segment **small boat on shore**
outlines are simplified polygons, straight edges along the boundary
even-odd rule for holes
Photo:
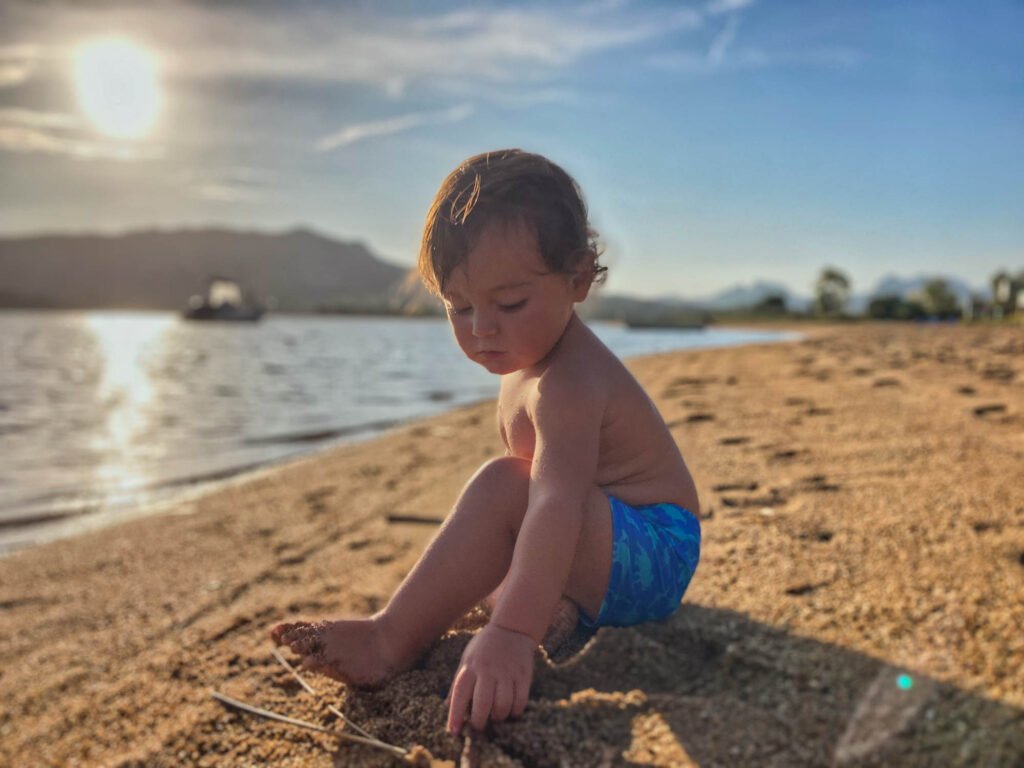
[[[707,326],[706,316],[691,312],[674,312],[672,313],[664,313],[628,315],[624,318],[623,322],[626,327],[636,330],[651,329],[701,330]]]
[[[265,311],[263,307],[245,301],[238,283],[228,279],[219,277],[211,279],[206,297],[195,295],[190,298],[188,307],[182,314],[183,318],[188,320],[209,321],[254,322],[261,320]]]

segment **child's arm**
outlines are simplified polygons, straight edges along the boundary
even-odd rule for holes
[[[604,389],[594,383],[558,379],[542,382],[530,410],[536,438],[532,465],[528,507],[517,540],[507,580],[492,615],[492,623],[529,636],[539,643],[543,637],[567,581],[581,529],[586,501],[594,485],[596,476],[601,422],[604,410]]]
[[[517,540],[507,580],[489,623],[466,647],[450,693],[449,730],[458,734],[472,698],[472,725],[481,730],[489,719],[502,720],[510,714],[521,714],[526,704],[531,680],[534,649],[543,637],[568,578],[581,530],[585,503],[595,481],[601,422],[604,410],[604,390],[599,386],[556,380],[542,382],[530,409],[536,436],[528,505]]]

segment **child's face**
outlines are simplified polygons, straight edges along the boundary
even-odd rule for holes
[[[504,374],[531,367],[546,357],[563,333],[572,315],[574,304],[586,297],[591,282],[582,272],[572,275],[551,273],[542,258],[534,231],[527,226],[494,221],[486,226],[464,262],[449,275],[443,299],[457,342],[467,356],[493,373]]]

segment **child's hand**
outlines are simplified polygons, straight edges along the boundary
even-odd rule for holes
[[[466,712],[472,699],[471,726],[482,731],[488,720],[503,721],[510,715],[518,717],[524,710],[527,703],[532,676],[536,642],[527,635],[503,628],[492,623],[483,628],[470,642],[463,653],[449,696],[450,702],[448,729],[454,735],[460,732],[465,721]]]

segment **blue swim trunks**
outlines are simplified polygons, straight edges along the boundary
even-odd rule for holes
[[[665,503],[633,507],[609,495],[613,526],[613,544],[612,565],[608,589],[597,618],[592,620],[581,612],[580,621],[585,627],[612,626],[627,626],[668,617],[677,609],[697,567],[700,555],[701,527],[696,515],[677,505]]]

